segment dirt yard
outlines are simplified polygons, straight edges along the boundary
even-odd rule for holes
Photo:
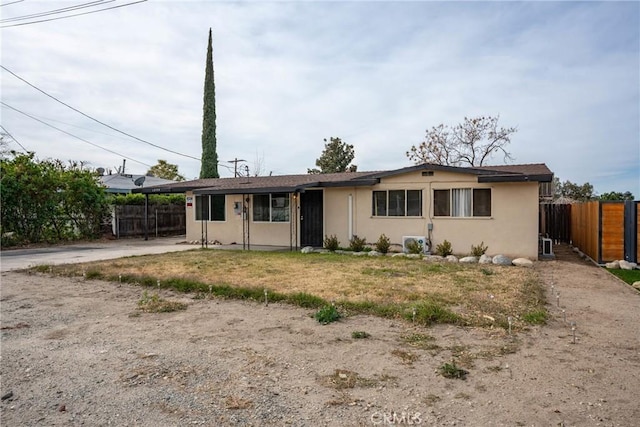
[[[640,293],[564,249],[559,260],[536,263],[536,269],[547,284],[550,318],[548,325],[508,334],[504,329],[474,329],[444,326],[414,328],[411,324],[365,316],[350,317],[329,325],[320,325],[310,316],[314,311],[274,304],[203,299],[161,290],[161,297],[188,303],[188,310],[169,313],[142,313],[136,308],[144,289],[123,284],[3,272],[1,279],[1,426],[89,425],[181,426],[186,425],[231,426],[291,425],[296,426],[448,425],[465,426],[634,426],[640,421]],[[466,380],[444,378],[437,369],[452,361],[469,372]],[[363,340],[352,338],[353,331],[364,331],[372,336]],[[569,322],[576,322],[576,344]],[[559,308],[554,292],[560,292]]]

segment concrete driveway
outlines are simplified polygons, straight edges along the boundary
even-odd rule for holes
[[[109,241],[86,242],[75,244],[36,248],[26,249],[4,250],[0,252],[0,271],[3,272],[31,267],[36,265],[49,264],[60,264],[84,262],[119,258],[121,257],[181,251],[200,248],[199,245],[186,244],[184,235],[175,237],[157,238],[146,241],[142,239],[125,239]]]

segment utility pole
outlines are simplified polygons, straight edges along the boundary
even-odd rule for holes
[[[246,160],[235,158],[234,160],[230,161],[227,162],[230,163],[234,163],[234,177],[238,177],[238,163],[241,162],[246,162]]]

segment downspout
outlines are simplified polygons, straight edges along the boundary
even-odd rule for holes
[[[348,237],[350,241],[353,237],[353,195],[349,193],[348,200]]]

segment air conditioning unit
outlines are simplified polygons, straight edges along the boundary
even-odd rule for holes
[[[542,248],[542,255],[545,256],[552,256],[554,255],[552,249],[553,243],[552,239],[546,238],[541,238]]]
[[[408,247],[406,246],[412,242],[416,242],[421,245],[423,249],[423,253],[428,253],[430,250],[426,237],[427,236],[403,236],[402,240],[403,250],[404,253],[409,253]]]

